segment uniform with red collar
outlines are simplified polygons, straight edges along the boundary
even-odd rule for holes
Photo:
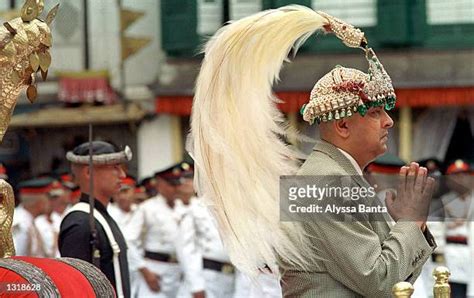
[[[50,189],[50,185],[53,179],[45,178],[40,179],[33,179],[20,183],[19,188],[20,205],[15,209],[12,228],[14,242],[16,250],[16,255],[21,256],[45,257],[49,256],[44,246],[43,236],[35,224],[35,218],[47,211],[49,203],[47,194]]]
[[[108,205],[108,211],[110,215],[114,219],[124,235],[128,247],[127,254],[129,265],[130,278],[131,296],[135,297],[138,292],[139,280],[139,268],[143,267],[143,262],[142,251],[139,245],[141,223],[142,217],[142,211],[137,205],[133,203],[133,198],[135,191],[135,186],[136,182],[134,178],[130,176],[128,176],[122,179],[122,184],[119,195],[125,196],[120,198],[116,198],[117,201]],[[122,205],[117,200],[130,200],[126,206]]]

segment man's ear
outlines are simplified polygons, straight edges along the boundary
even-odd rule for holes
[[[87,179],[90,179],[90,173],[91,175],[90,168],[89,166],[83,166],[82,170],[81,168],[83,176]]]
[[[349,126],[348,119],[347,119],[344,118],[339,120],[333,121],[333,128],[336,133],[341,137],[345,139],[349,137]]]

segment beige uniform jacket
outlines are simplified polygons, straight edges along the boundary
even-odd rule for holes
[[[399,222],[390,227],[386,221],[365,221],[347,222],[328,220],[314,220],[303,224],[313,246],[315,260],[310,261],[309,271],[305,272],[294,266],[289,265],[282,269],[283,276],[282,281],[283,296],[288,297],[391,297],[391,289],[394,284],[401,281],[408,281],[413,283],[419,275],[423,265],[437,245],[427,228],[424,234],[414,222]],[[297,175],[349,175],[354,176],[353,181],[354,185],[368,187],[367,182],[359,175],[354,167],[346,157],[334,146],[324,141],[319,141],[308,158],[300,169]]]

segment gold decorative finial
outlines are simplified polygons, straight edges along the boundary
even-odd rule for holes
[[[414,288],[412,284],[408,282],[399,282],[393,286],[392,291],[393,297],[400,298],[410,298],[414,291]]]
[[[356,48],[360,47],[365,48],[368,43],[364,33],[359,29],[339,19],[325,13],[326,12],[318,11],[318,13],[327,19],[329,24],[324,27],[326,31],[334,33],[337,37],[343,41],[343,43],[349,47]]]
[[[40,8],[36,0],[27,0],[23,6],[21,10],[21,19],[25,22],[29,22],[37,18],[40,12],[39,13]]]
[[[0,178],[0,246],[0,258],[10,257],[15,255],[15,249],[11,231],[13,220],[13,210],[15,206],[14,201],[14,195],[12,187],[4,180]]]
[[[44,8],[44,0],[36,0],[38,9],[38,15],[42,13]]]
[[[450,298],[451,292],[450,286],[448,282],[449,276],[450,276],[450,272],[448,268],[443,266],[440,266],[435,268],[433,272],[433,276],[435,279],[435,284],[433,288],[433,292],[434,298]]]
[[[51,63],[51,58],[49,51],[52,44],[50,24],[57,12],[58,5],[50,11],[45,22],[38,18],[44,7],[44,0],[27,0],[21,9],[21,16],[4,23],[0,28],[0,136],[0,143],[6,132],[19,95],[26,85],[28,87],[26,93],[29,100],[33,103],[37,97],[37,89],[35,83],[35,76],[37,72],[41,72],[42,79],[46,79],[48,69]],[[0,258],[14,256],[15,252],[11,231],[15,199],[12,188],[8,183],[0,179]]]
[[[46,24],[49,25],[51,24],[57,14],[59,8],[59,4],[58,4],[55,6],[49,11],[45,20]]]

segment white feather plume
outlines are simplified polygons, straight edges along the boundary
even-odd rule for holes
[[[210,199],[220,231],[233,263],[243,272],[254,275],[267,264],[274,273],[278,272],[276,265],[281,260],[298,264],[304,267],[309,251],[302,229],[296,224],[279,222],[279,176],[296,174],[298,153],[286,145],[280,136],[285,135],[285,125],[282,115],[276,106],[278,100],[272,92],[272,85],[278,78],[280,70],[292,47],[296,49],[312,34],[328,22],[326,18],[306,7],[293,5],[278,9],[265,11],[234,22],[220,29],[205,46],[205,55],[196,85],[192,114],[190,147],[196,166],[195,184],[199,194],[204,197]]]

